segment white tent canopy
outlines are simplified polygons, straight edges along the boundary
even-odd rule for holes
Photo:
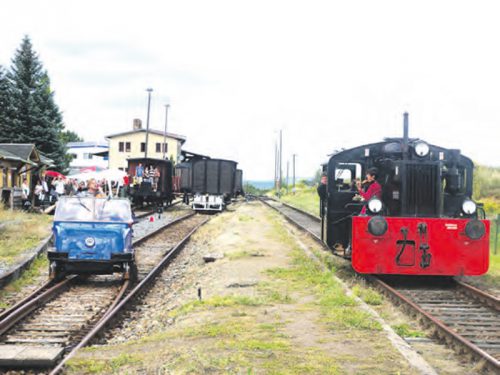
[[[112,195],[112,186],[114,185],[116,188],[116,193],[117,195],[120,188],[121,188],[124,182],[124,178],[127,174],[125,172],[118,169],[107,169],[100,171],[91,171],[67,176],[68,178],[86,182],[91,179],[95,179],[98,183],[101,182],[106,181],[108,187],[109,195],[113,196]]]

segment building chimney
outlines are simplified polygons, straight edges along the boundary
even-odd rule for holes
[[[133,130],[140,130],[142,127],[142,121],[139,119],[134,119],[133,122]]]

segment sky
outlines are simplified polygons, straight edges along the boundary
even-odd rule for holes
[[[151,128],[163,129],[165,121],[165,104],[169,103],[168,131],[187,136],[185,150],[238,161],[246,179],[259,180],[272,179],[274,174],[274,146],[279,129],[283,130],[283,166],[296,153],[296,175],[311,176],[332,151],[378,141],[385,137],[402,135],[402,112],[410,112],[410,135],[447,148],[457,148],[478,163],[500,166],[500,23],[498,17],[500,6],[497,1],[413,1],[399,0],[307,1],[279,0],[143,1],[27,1],[19,0],[2,3],[0,30],[0,65],[8,66],[24,35],[29,35],[51,79],[56,101],[63,113],[66,126],[88,140],[103,140],[106,135],[131,129],[133,117],[146,120],[148,86],[152,88]]]

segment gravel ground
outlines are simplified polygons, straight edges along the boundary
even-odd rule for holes
[[[142,237],[166,224],[174,220],[179,217],[191,212],[191,208],[182,204],[180,204],[170,208],[166,211],[160,215],[158,214],[153,214],[137,220],[140,221],[133,226],[134,232],[134,236],[136,239]],[[152,217],[153,221],[150,221]]]
[[[106,344],[115,344],[142,337],[155,331],[160,327],[173,324],[173,319],[167,318],[162,319],[159,315],[166,315],[167,312],[177,307],[178,296],[183,292],[187,285],[191,285],[192,298],[196,298],[197,288],[195,287],[197,276],[195,272],[188,272],[193,270],[202,268],[204,264],[203,258],[202,247],[194,243],[189,243],[182,251],[166,270],[161,273],[157,279],[154,288],[154,293],[148,293],[141,304],[137,305],[134,310],[128,312],[121,326],[107,332],[106,339]]]

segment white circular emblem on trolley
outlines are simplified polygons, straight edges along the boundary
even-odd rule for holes
[[[88,247],[93,247],[95,244],[95,239],[92,237],[87,237],[85,240],[85,245]]]

